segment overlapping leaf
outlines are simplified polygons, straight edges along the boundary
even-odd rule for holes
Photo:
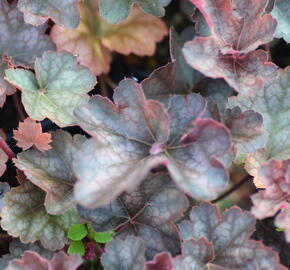
[[[0,182],[0,210],[1,210],[4,204],[4,197],[5,193],[9,191],[10,189],[10,187],[8,183],[6,182]]]
[[[64,1],[60,0],[19,0],[18,4],[18,8],[24,13],[24,18],[26,22],[38,25],[44,22],[49,18],[53,19],[56,23],[62,26],[70,28],[75,28],[79,25],[80,17],[78,9],[76,5],[79,0],[68,0]]]
[[[81,265],[82,261],[81,257],[77,255],[67,255],[62,251],[54,254],[51,260],[44,258],[37,253],[33,251],[25,251],[25,252],[20,259],[15,259],[10,262],[6,269],[7,270],[59,270],[63,269],[68,270],[75,270]]]
[[[78,106],[86,103],[89,98],[87,94],[96,84],[96,79],[88,69],[82,66],[78,65],[74,56],[64,51],[58,53],[50,52],[43,53],[43,56],[35,61],[35,75],[30,71],[22,69],[8,69],[5,73],[8,81],[22,90],[22,102],[28,115],[35,120],[42,120],[47,117],[61,127],[76,124],[72,114],[73,110]]]
[[[78,56],[80,63],[88,67],[97,75],[108,72],[110,68],[111,56],[111,52],[115,51],[122,54],[128,54],[133,53],[142,56],[149,55],[153,55],[155,48],[155,43],[162,40],[167,33],[167,29],[164,23],[159,19],[146,14],[136,7],[132,11],[131,15],[124,21],[115,25],[110,24],[100,17],[97,4],[91,0],[86,0],[80,4],[81,16],[81,22],[79,27],[74,30],[67,29],[56,25],[53,27],[51,35],[58,48],[66,50]],[[114,8],[119,5],[113,5]]]
[[[6,162],[8,161],[8,157],[1,148],[0,151],[0,178],[6,170]]]
[[[112,229],[118,229],[117,233],[115,237],[119,238],[123,238],[127,235],[135,235],[143,238],[146,246],[146,253],[147,257],[152,258],[156,253],[167,250],[175,255],[179,250],[180,242],[177,229],[173,222],[185,211],[188,205],[187,199],[183,193],[177,189],[170,180],[167,174],[158,174],[154,175],[150,175],[138,188],[131,192],[126,192],[120,195],[117,199],[102,207],[94,209],[88,209],[78,205],[78,210],[82,218],[91,222],[95,231],[104,231]]]
[[[1,211],[1,227],[14,237],[19,237],[23,243],[30,243],[39,240],[44,247],[51,250],[61,249],[68,241],[66,234],[70,226],[76,223],[80,223],[79,217],[74,209],[69,210],[65,214],[57,216],[48,214],[44,206],[45,194],[42,190],[27,181],[21,186],[16,188],[12,188],[11,191],[5,194],[4,202],[4,206]]]
[[[127,18],[131,10],[131,6],[136,3],[147,13],[151,15],[160,17],[164,16],[165,12],[164,7],[168,5],[172,1],[170,0],[115,0],[99,0],[100,12],[101,16],[105,18],[108,22],[113,23],[117,23],[126,18]]]
[[[73,137],[68,133],[64,131],[57,131],[52,134],[53,141],[51,145],[52,149],[46,152],[42,152],[35,150],[31,150],[18,154],[17,159],[14,160],[16,166],[23,171],[27,178],[34,184],[46,192],[45,202],[44,204],[48,213],[55,215],[64,213],[72,207],[74,203],[73,192],[73,186],[75,181],[75,177],[72,173],[72,162],[74,154],[86,140],[84,136],[76,135]]]
[[[8,67],[4,60],[8,57],[13,65],[18,65],[31,67],[33,64],[36,57],[41,56],[42,53],[47,50],[54,50],[54,45],[48,36],[44,34],[46,30],[46,25],[35,27],[24,23],[22,14],[16,7],[15,3],[10,5],[6,0],[0,1],[0,76],[0,107],[2,107],[5,101],[7,95],[11,95],[16,90],[3,79],[4,75],[4,70]]]
[[[290,197],[290,159],[288,159],[283,161],[271,160],[264,164],[258,171],[258,177],[265,189],[258,192],[251,197],[253,204],[252,212],[257,218],[261,219],[273,216],[280,210],[281,210],[275,218],[275,222],[276,226],[285,230],[286,237],[288,242],[290,241],[290,228],[289,224],[290,214],[290,205],[288,201]]]
[[[170,254],[166,252],[162,252],[162,253],[157,254],[152,261],[147,261],[145,270],[172,270],[172,258]]]
[[[290,43],[290,31],[289,27],[290,23],[290,2],[287,0],[276,0],[274,9],[273,9],[271,13],[274,18],[276,18],[278,25],[277,23],[277,28],[275,33],[275,37],[280,38],[284,37],[283,38],[286,42]]]
[[[28,149],[34,145],[39,151],[45,151],[51,149],[51,147],[49,144],[51,141],[51,135],[48,133],[42,133],[42,129],[41,124],[30,118],[26,118],[24,121],[19,123],[19,126],[17,130],[14,130],[14,139],[17,140],[17,146],[22,147],[24,151]]]
[[[182,255],[175,258],[173,265],[173,270],[190,269],[195,270],[203,268],[224,269],[280,269],[286,270],[286,268],[280,264],[277,254],[271,249],[266,247],[261,243],[249,239],[255,228],[255,219],[250,213],[244,212],[236,206],[221,214],[216,207],[208,203],[204,203],[199,206],[192,209],[190,213],[190,220],[183,221],[179,226],[182,239],[185,241],[182,250]]]
[[[255,176],[259,167],[267,160],[272,159],[282,160],[285,159],[290,158],[290,150],[289,135],[290,121],[288,116],[290,109],[290,68],[286,68],[285,70],[280,70],[278,78],[271,82],[267,83],[264,89],[260,89],[260,91],[255,92],[248,96],[246,95],[240,95],[229,100],[229,107],[239,106],[243,110],[252,110],[261,114],[263,118],[263,125],[269,135],[265,149],[262,149],[248,156],[246,160],[246,168],[250,168],[250,173]]]
[[[230,147],[230,135],[225,127],[212,119],[197,119],[205,113],[206,101],[199,94],[191,94],[186,97],[180,96],[174,96],[169,101],[170,107],[166,110],[158,101],[146,100],[141,86],[133,80],[124,79],[114,93],[114,104],[110,101],[99,96],[92,98],[88,104],[75,110],[76,117],[79,121],[80,126],[94,137],[84,144],[76,155],[74,163],[74,171],[78,179],[75,188],[76,201],[87,207],[96,207],[107,203],[122,192],[135,187],[143,180],[151,169],[161,165],[165,165],[178,186],[196,199],[213,198],[226,185],[228,177],[227,173],[221,164],[216,158],[225,154]],[[110,187],[114,185],[114,190]]]
[[[194,68],[206,75],[213,78],[224,78],[237,92],[248,92],[257,90],[264,86],[264,80],[274,79],[277,75],[276,66],[268,61],[268,57],[266,52],[261,50],[254,51],[259,45],[272,41],[276,27],[276,20],[269,14],[263,14],[267,4],[267,0],[258,1],[254,0],[231,1],[195,0],[190,1],[197,6],[204,16],[211,31],[210,37],[197,37],[185,45],[183,51],[187,62]],[[249,27],[252,31],[246,31]]]
[[[105,253],[102,254],[101,259],[102,264],[105,270],[117,270],[122,269],[143,270],[144,268],[145,260],[144,256],[145,250],[145,246],[143,241],[139,238],[133,236],[129,236],[123,240],[119,239],[116,239],[106,245]]]

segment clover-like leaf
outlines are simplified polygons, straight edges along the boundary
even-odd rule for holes
[[[290,68],[286,68],[285,70],[279,70],[279,76],[277,79],[268,82],[264,89],[254,92],[250,95],[240,95],[230,98],[229,101],[228,107],[232,108],[238,105],[243,110],[252,110],[261,114],[263,118],[263,126],[266,130],[268,134],[268,138],[266,146],[264,150],[260,150],[250,155],[250,159],[246,158],[246,168],[250,167],[250,173],[256,177],[256,174],[260,166],[266,161],[270,159],[282,160],[290,158],[289,127],[290,121],[288,116],[290,109],[290,104],[289,100],[290,96]]]
[[[230,86],[232,86],[237,92],[244,93],[258,90],[263,87],[265,81],[273,79],[277,76],[277,69],[275,64],[269,62],[267,53],[265,51],[261,50],[254,51],[247,54],[227,54],[225,55],[221,53],[220,48],[212,37],[196,37],[191,41],[186,43],[183,49],[184,56],[189,65],[206,75],[212,78],[224,78]]]
[[[226,0],[222,1],[208,0],[191,0],[192,3],[201,11],[211,31],[211,36],[224,54],[229,53],[247,53],[256,49],[260,45],[270,42],[273,38],[277,23],[275,19],[269,14],[264,14],[265,9],[269,0],[244,0],[236,1]],[[251,29],[251,31],[247,31],[247,29]]]
[[[255,218],[249,212],[243,212],[239,207],[233,207],[221,214],[215,206],[208,203],[202,203],[201,205],[192,209],[190,213],[190,220],[182,221],[179,226],[182,239],[185,241],[182,250],[182,255],[174,259],[173,270],[185,269],[200,269],[204,267],[216,269],[261,269],[265,267],[265,269],[280,269],[286,270],[286,268],[279,263],[279,259],[276,253],[271,249],[264,246],[261,242],[257,242],[249,239],[255,228]],[[190,268],[184,267],[190,263]]]
[[[71,28],[75,28],[79,25],[80,19],[79,11],[76,4],[80,0],[68,0],[64,1],[60,0],[20,0],[17,6],[24,14],[24,18],[27,23],[31,23],[31,16],[34,20],[35,15],[39,21],[36,20],[33,24],[39,24],[45,22],[47,18],[51,18],[53,20],[58,24],[65,27]]]
[[[115,25],[110,24],[100,17],[96,1],[86,0],[80,4],[81,20],[79,27],[74,30],[65,28],[55,25],[52,29],[51,36],[59,49],[65,50],[77,55],[81,64],[90,68],[95,75],[108,72],[110,68],[111,56],[111,52],[114,51],[126,55],[132,53],[142,56],[154,54],[156,43],[162,40],[167,33],[167,28],[163,21],[159,19],[146,14],[136,7],[132,11],[131,15],[124,21]],[[110,8],[119,6],[118,5],[110,6]]]
[[[85,136],[77,135],[73,137],[68,133],[64,131],[57,131],[52,134],[52,144],[51,142],[52,149],[46,152],[42,152],[35,150],[31,150],[20,153],[14,161],[14,162],[18,169],[22,170],[28,179],[34,184],[46,192],[45,202],[44,204],[48,213],[55,215],[64,213],[74,205],[73,190],[75,179],[74,175],[72,173],[72,162],[74,154],[86,140]]]
[[[290,31],[289,27],[290,23],[290,2],[287,0],[276,0],[274,9],[272,10],[271,14],[277,21],[277,28],[275,33],[275,37],[279,38],[283,37],[283,38],[286,42],[290,43]]]
[[[45,194],[42,190],[27,181],[21,186],[16,188],[12,188],[11,191],[6,193],[4,199],[4,206],[1,211],[1,227],[14,237],[19,237],[23,243],[30,243],[39,240],[44,247],[51,250],[61,249],[68,241],[66,234],[70,226],[81,222],[74,208],[69,210],[64,214],[59,216],[47,214],[44,204]]]
[[[16,7],[16,1],[13,1],[13,4],[10,4],[5,0],[0,1],[0,36],[1,34],[0,43],[0,107],[2,107],[6,99],[6,95],[12,95],[16,89],[4,80],[4,71],[7,67],[6,61],[10,61],[13,65],[29,67],[33,65],[35,58],[41,55],[44,51],[50,50],[54,50],[55,47],[48,35],[44,34],[46,30],[46,25],[35,27],[24,23],[22,14]]]
[[[51,135],[48,133],[42,133],[42,128],[41,124],[30,118],[26,118],[24,121],[19,123],[19,125],[18,130],[14,130],[14,139],[17,140],[17,146],[23,148],[23,150],[27,150],[28,149],[34,145],[40,151],[45,151],[51,149],[51,147],[49,144],[51,141]]]
[[[6,162],[8,161],[8,157],[5,152],[1,149],[0,150],[0,178],[3,175],[6,170]]]
[[[172,258],[169,252],[161,252],[156,255],[152,261],[147,261],[146,264],[145,270],[172,270]]]
[[[132,236],[128,236],[123,240],[119,239],[115,239],[115,240],[106,245],[105,252],[101,257],[101,262],[105,270],[116,270],[123,269],[142,270],[144,269],[145,261],[144,252],[145,254],[145,246],[143,241],[139,238]]]
[[[78,205],[78,210],[82,218],[91,222],[95,231],[105,231],[118,228],[115,238],[123,238],[127,235],[135,235],[143,238],[146,246],[146,253],[147,257],[152,258],[156,253],[167,250],[174,254],[178,253],[180,242],[177,229],[173,222],[186,210],[188,203],[186,196],[173,185],[167,174],[159,173],[161,174],[150,175],[138,188],[131,192],[126,192],[120,195],[117,199],[102,207],[94,209],[88,209]]]
[[[100,12],[101,16],[105,18],[109,23],[117,23],[127,18],[131,10],[131,6],[136,3],[147,13],[151,15],[160,17],[164,16],[165,12],[164,7],[168,5],[172,1],[170,0],[115,0],[99,0]]]
[[[96,79],[87,68],[78,65],[75,56],[63,51],[58,53],[50,52],[43,53],[43,56],[35,61],[35,75],[30,71],[22,69],[9,69],[5,72],[7,80],[12,84],[22,90],[22,102],[28,115],[35,120],[42,120],[47,117],[61,127],[76,124],[72,114],[74,108],[85,103],[89,98],[87,94],[96,84]]]
[[[163,165],[167,166],[172,177],[183,190],[195,198],[200,199],[216,197],[219,191],[223,189],[227,182],[228,176],[224,168],[216,158],[225,154],[230,147],[231,139],[227,129],[219,123],[210,119],[198,119],[206,110],[206,101],[199,94],[193,94],[186,96],[173,96],[169,101],[170,106],[166,110],[162,104],[154,100],[146,100],[141,86],[133,80],[124,79],[114,93],[114,104],[110,101],[99,96],[93,97],[87,105],[75,109],[75,115],[81,127],[94,137],[84,144],[76,155],[73,168],[78,180],[75,186],[75,196],[77,201],[84,206],[91,208],[106,204],[124,191],[134,189],[146,176],[151,169]]]
[[[20,259],[15,259],[10,262],[6,269],[7,270],[58,270],[62,269],[71,270],[76,270],[80,266],[83,261],[80,256],[76,255],[67,255],[62,251],[54,254],[51,260],[44,258],[37,253],[33,251],[25,251],[25,252]]]
[[[290,159],[288,159],[283,161],[271,160],[264,164],[258,171],[258,177],[265,190],[259,190],[259,192],[251,196],[253,204],[251,211],[257,218],[261,219],[273,216],[280,210],[281,210],[275,218],[275,222],[276,226],[285,230],[286,237],[288,242],[290,241],[290,228],[289,224],[290,210],[290,205],[288,201],[290,197],[290,172]]]

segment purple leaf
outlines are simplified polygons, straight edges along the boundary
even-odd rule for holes
[[[102,207],[94,209],[88,209],[78,205],[78,211],[82,218],[91,222],[95,231],[105,231],[113,229],[117,231],[117,238],[123,238],[132,234],[143,238],[146,248],[146,256],[152,258],[157,252],[168,251],[175,255],[179,250],[180,241],[176,227],[173,222],[182,215],[188,205],[188,201],[184,194],[175,187],[166,174],[155,174],[148,177],[138,188],[131,192],[122,193],[117,199]]]
[[[217,269],[287,269],[279,263],[278,255],[271,249],[264,246],[261,242],[257,242],[249,239],[255,228],[255,219],[249,212],[243,212],[239,207],[233,207],[222,214],[214,205],[207,203],[202,203],[201,205],[192,209],[190,213],[190,220],[182,221],[179,226],[182,239],[185,241],[181,256],[174,260],[174,270],[184,269],[186,263],[191,262],[192,268],[187,269],[199,269],[206,266],[210,268]]]
[[[152,261],[150,261],[146,262],[146,265],[145,270],[172,270],[172,258],[170,254],[171,253],[163,252],[157,254]]]
[[[144,269],[145,261],[144,252],[145,254],[145,246],[143,241],[139,238],[132,236],[127,236],[124,240],[116,239],[106,245],[105,253],[102,254],[101,258],[101,262],[105,270],[116,270],[123,269],[142,270]]]

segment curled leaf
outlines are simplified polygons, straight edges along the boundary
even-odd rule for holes
[[[25,118],[24,122],[20,122],[19,125],[18,130],[14,130],[14,139],[17,140],[17,146],[21,147],[24,151],[30,148],[34,145],[39,151],[45,151],[51,149],[51,147],[49,144],[51,141],[51,135],[48,133],[42,133],[42,129],[41,124],[30,118]]]

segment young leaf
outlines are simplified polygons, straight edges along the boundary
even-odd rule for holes
[[[69,241],[66,237],[67,231],[72,224],[81,223],[75,209],[68,210],[64,215],[54,216],[47,213],[44,206],[45,193],[37,187],[27,181],[24,185],[16,188],[12,188],[11,191],[5,194],[4,202],[4,206],[1,211],[1,227],[14,237],[19,237],[23,243],[30,243],[39,240],[44,247],[51,250],[61,249]]]
[[[73,191],[73,187],[75,180],[71,167],[74,154],[86,140],[85,136],[77,135],[73,137],[68,133],[64,131],[57,131],[52,133],[53,142],[51,143],[52,149],[46,152],[42,152],[35,150],[31,150],[18,154],[17,159],[13,159],[17,168],[23,171],[27,178],[34,184],[46,192],[45,200],[44,204],[47,212],[53,215],[62,214],[72,207],[74,204]]]
[[[99,3],[101,16],[105,18],[108,22],[113,24],[121,21],[128,17],[133,3],[138,3],[141,8],[147,13],[151,15],[160,17],[164,16],[165,12],[164,7],[168,5],[172,1],[170,0],[116,0],[100,0]]]
[[[162,165],[166,165],[172,177],[180,188],[195,198],[199,199],[212,198],[227,184],[228,176],[223,166],[216,158],[224,155],[230,149],[231,139],[227,129],[221,124],[210,119],[197,119],[205,113],[206,101],[199,94],[191,94],[186,97],[180,96],[174,96],[169,100],[170,106],[167,111],[162,104],[153,100],[146,100],[141,86],[131,79],[124,79],[114,93],[114,104],[110,101],[99,96],[93,97],[87,105],[75,109],[75,115],[81,127],[94,137],[82,146],[75,156],[73,169],[78,180],[75,186],[75,196],[77,201],[84,206],[91,208],[106,204],[124,191],[133,190],[146,176],[151,169]],[[104,154],[107,158],[103,159]]]
[[[50,52],[43,53],[43,56],[35,61],[35,75],[30,71],[22,69],[9,69],[5,72],[7,80],[12,84],[22,90],[22,102],[28,115],[32,118],[40,121],[47,117],[61,127],[67,126],[75,124],[72,112],[74,108],[85,103],[89,98],[87,94],[96,84],[96,79],[87,68],[78,65],[75,56],[63,51],[58,53]]]
[[[101,258],[101,262],[105,270],[116,270],[123,269],[142,270],[144,269],[145,261],[145,256],[144,258],[145,250],[145,246],[143,240],[139,238],[132,236],[127,236],[124,240],[116,239],[106,245],[105,253],[102,254]]]
[[[0,151],[0,178],[3,175],[6,170],[6,162],[8,161],[8,157],[1,148]]]
[[[271,14],[277,21],[277,28],[275,33],[275,37],[278,38],[283,38],[286,42],[290,43],[290,31],[289,27],[290,23],[290,2],[287,0],[276,0],[274,9],[272,10]]]
[[[147,261],[146,264],[145,270],[172,270],[172,258],[170,254],[171,253],[163,252],[158,254],[157,254],[152,261]]]
[[[152,258],[156,253],[167,250],[175,255],[179,250],[179,239],[177,229],[173,222],[181,215],[188,205],[188,201],[184,194],[175,187],[166,174],[158,174],[156,175],[151,175],[134,191],[121,194],[117,199],[102,207],[91,210],[78,205],[78,211],[82,218],[91,222],[94,230],[100,232],[120,228],[120,230],[117,230],[115,238],[123,238],[127,235],[135,234],[143,239],[146,246],[146,256]]]
[[[70,227],[67,235],[70,240],[78,241],[83,239],[83,238],[87,236],[88,232],[85,225],[83,224],[75,224]]]
[[[14,130],[14,139],[17,140],[17,146],[23,148],[23,150],[26,150],[30,148],[34,145],[39,151],[45,151],[51,149],[51,147],[49,144],[51,141],[51,135],[48,133],[42,133],[42,129],[41,124],[30,118],[25,118],[24,122],[20,122],[19,125],[18,130]]]
[[[62,252],[55,253],[51,260],[48,260],[42,257],[37,253],[33,251],[27,251],[23,254],[21,259],[15,259],[10,262],[6,270],[20,270],[18,269],[25,270],[58,270],[62,269],[71,270],[75,270],[82,264],[82,260],[80,256],[76,255],[71,255],[69,256]]]
[[[233,207],[222,214],[219,211],[214,205],[207,203],[202,203],[201,205],[192,209],[190,213],[190,220],[182,221],[179,226],[182,239],[185,241],[182,250],[182,255],[174,260],[174,270],[185,269],[185,264],[191,262],[192,269],[199,269],[205,267],[217,269],[256,269],[257,264],[261,269],[264,267],[268,269],[287,270],[284,266],[280,265],[277,254],[271,249],[266,247],[261,243],[249,239],[255,228],[255,219],[249,212],[243,212],[239,207]]]
[[[24,23],[23,17],[20,11],[16,7],[16,0],[11,5],[6,0],[2,0],[0,3],[0,32],[1,36],[0,47],[0,107],[2,107],[5,101],[7,95],[12,95],[16,89],[4,80],[4,70],[9,67],[5,61],[9,61],[14,65],[28,67],[32,66],[36,58],[41,55],[44,51],[50,50],[54,50],[55,47],[50,38],[44,34],[46,30],[46,25],[35,27]],[[27,42],[27,37],[29,37],[29,42]]]
[[[104,243],[104,244],[108,243],[113,240],[113,237],[112,232],[108,231],[110,232],[97,232],[93,233],[93,237],[96,242],[99,243]]]
[[[55,25],[52,29],[51,35],[58,49],[66,50],[74,54],[78,55],[78,59],[82,65],[89,67],[95,75],[108,72],[110,68],[111,56],[111,52],[115,51],[122,54],[128,54],[133,53],[142,56],[149,55],[153,55],[156,47],[155,43],[161,41],[167,33],[166,25],[159,19],[143,13],[136,6],[132,11],[131,15],[124,21],[115,25],[110,24],[100,17],[96,3],[91,0],[86,0],[80,4],[81,16],[81,21],[80,25],[77,29],[73,30],[68,29]]]
[[[84,256],[85,252],[85,248],[83,243],[82,240],[79,240],[75,241],[75,240],[71,242],[67,251],[68,254],[70,255],[75,254],[79,254],[80,256]]]
[[[288,200],[290,193],[289,179],[290,163],[290,159],[288,159],[283,161],[271,160],[264,164],[258,171],[258,177],[265,189],[260,191],[252,196],[251,197],[253,204],[251,211],[257,218],[261,219],[273,216],[280,210],[281,210],[278,214],[275,219],[275,224],[276,226],[285,230],[286,238],[289,243],[290,239],[290,229],[289,222],[290,210],[290,206]]]
[[[277,69],[275,64],[269,62],[267,53],[262,50],[253,51],[246,54],[238,54],[234,55],[230,54],[225,55],[221,53],[221,49],[212,37],[196,37],[191,41],[186,43],[183,48],[183,52],[187,63],[197,70],[212,78],[222,78],[238,92],[243,93],[259,91],[258,90],[264,86],[264,81],[274,79],[277,75]]]
[[[40,24],[44,22],[49,18],[53,20],[58,24],[64,27],[72,28],[76,28],[79,24],[80,20],[80,17],[78,9],[76,5],[79,0],[68,0],[64,1],[60,0],[19,0],[18,5],[19,10],[24,13],[24,18],[27,23]]]
[[[211,36],[224,54],[229,53],[248,53],[254,50],[261,45],[270,42],[273,38],[277,23],[275,19],[269,14],[263,14],[269,0],[244,0],[236,1],[226,0],[222,1],[208,0],[190,0],[202,13],[211,31]],[[251,29],[251,31],[247,31],[246,29]]]
[[[240,95],[229,99],[229,107],[232,108],[238,105],[243,110],[252,110],[261,114],[263,118],[263,125],[269,135],[265,150],[260,150],[250,155],[246,160],[246,168],[251,167],[250,173],[256,177],[256,173],[260,166],[267,160],[274,159],[281,160],[290,158],[290,144],[289,139],[290,119],[288,116],[290,109],[290,68],[286,68],[285,70],[279,70],[279,77],[271,82],[267,83],[264,89],[254,92],[250,95]]]

